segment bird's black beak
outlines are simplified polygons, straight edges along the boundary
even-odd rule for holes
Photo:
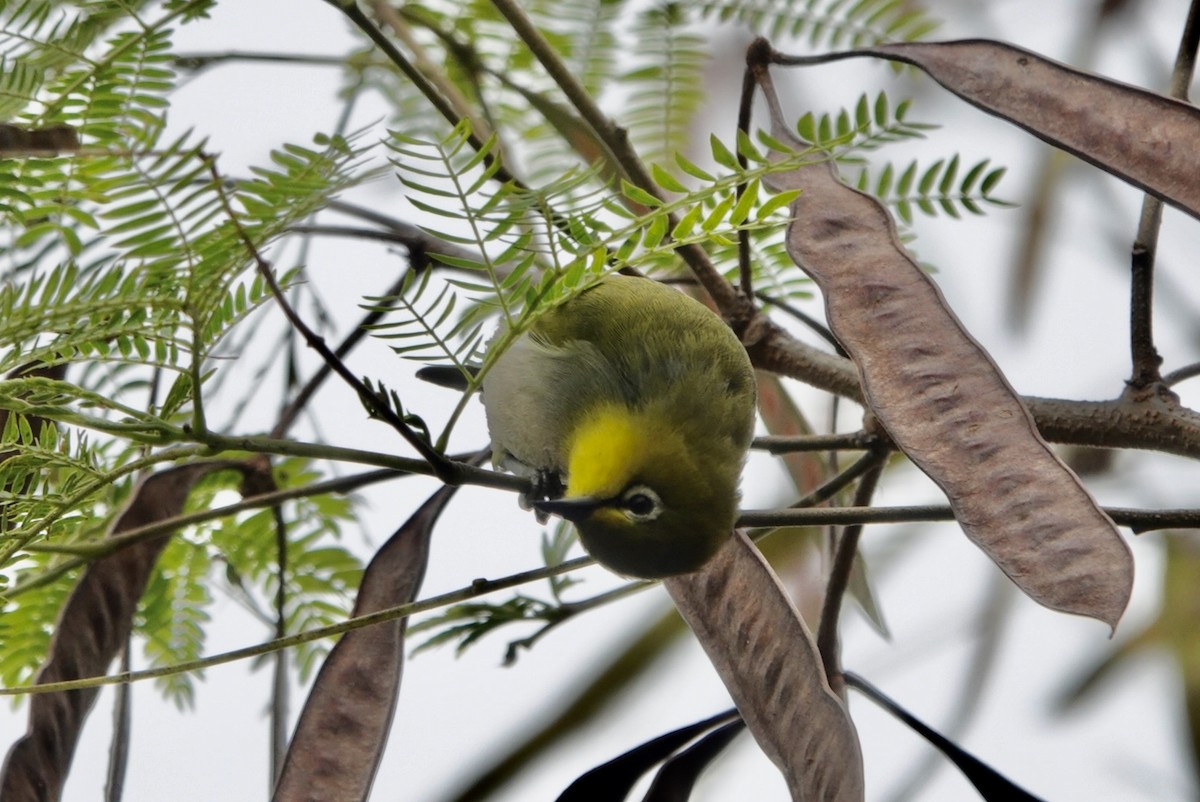
[[[603,505],[603,501],[588,497],[565,498],[550,500],[539,500],[532,503],[533,508],[539,512],[557,515],[569,521],[577,523],[587,518],[598,508]]]

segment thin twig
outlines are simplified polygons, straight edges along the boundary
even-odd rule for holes
[[[430,81],[415,67],[355,2],[341,2],[337,0],[325,0],[339,10],[365,34],[426,98],[451,126],[456,126],[464,120],[456,110]],[[495,169],[495,178],[502,182],[512,182],[517,186],[524,188],[525,184],[512,174],[478,136],[474,131],[468,131],[467,138],[472,149],[481,154],[485,164]]]
[[[844,697],[845,684],[841,675],[840,648],[838,625],[843,598],[848,587],[862,532],[862,524],[853,524],[845,527],[836,541],[834,555],[827,582],[816,638],[827,680],[834,693]],[[871,460],[856,490],[853,503],[857,507],[866,507],[873,496],[886,461],[886,452],[872,452],[863,458]]]
[[[849,355],[827,326],[788,302],[773,297],[763,291],[759,291],[754,294],[758,299],[781,310],[799,321],[831,345],[838,355],[848,359]]]
[[[754,73],[748,65],[744,73],[739,102],[739,109],[736,129],[738,138],[744,135],[749,136],[754,97],[757,89],[757,81]],[[738,233],[738,260],[740,284],[742,293],[746,298],[754,297],[750,234],[748,230],[742,228]],[[748,160],[738,141],[736,149],[737,164],[744,172],[748,167]],[[746,181],[739,181],[736,187],[735,200],[740,203],[746,188]]]
[[[229,62],[242,61],[319,66],[346,67],[347,59],[342,56],[327,56],[308,54],[273,53],[257,51],[225,51],[216,53],[182,53],[174,55],[173,64],[177,69],[197,72],[215,65]]]
[[[303,486],[284,489],[250,497],[230,505],[189,513],[127,530],[119,534],[94,543],[58,546],[54,544],[32,544],[26,549],[31,552],[57,553],[75,555],[6,590],[6,597],[12,597],[45,584],[62,575],[127,547],[181,528],[227,517],[245,511],[274,506],[290,500],[334,493],[347,493],[376,482],[389,480],[404,475],[394,470],[376,470]]]
[[[863,455],[848,467],[840,471],[800,500],[789,506],[790,510],[814,507],[832,498],[838,493],[860,477],[865,475],[878,466],[886,459],[887,450],[872,450]],[[866,504],[855,502],[855,506],[866,506]]]
[[[13,696],[64,691],[141,681],[203,670],[215,666],[256,657],[378,623],[411,616],[502,590],[559,575],[593,564],[591,558],[581,557],[551,566],[513,574],[496,580],[477,579],[467,587],[419,601],[382,610],[335,624],[207,657],[162,667],[31,686],[0,688],[0,696]],[[787,510],[774,513],[789,517],[806,516],[819,519],[814,523],[874,523],[949,520],[952,516],[948,507],[924,506],[916,507]],[[1107,508],[1106,512],[1117,522],[1134,527],[1135,531],[1174,528],[1200,528],[1200,510],[1132,510]],[[744,513],[739,525],[776,525],[776,522],[751,522],[755,517],[764,518],[764,513]]]
[[[810,452],[832,450],[865,450],[879,445],[881,439],[876,435],[861,430],[853,433],[838,434],[787,436],[771,435],[756,437],[751,447],[757,450],[762,450],[774,455],[798,452]]]
[[[321,366],[297,392],[291,401],[281,413],[279,419],[271,432],[271,437],[282,438],[286,434],[319,388],[334,370],[330,362],[323,362]],[[334,356],[340,361],[346,357],[366,335],[370,326],[377,322],[386,314],[385,305],[380,304],[367,313],[351,330],[333,352]],[[385,297],[398,295],[402,289],[408,273],[406,271],[385,293]]]
[[[273,655],[272,687],[270,719],[270,741],[271,787],[277,781],[282,771],[287,751],[289,732],[289,700],[288,651],[280,650]],[[288,554],[287,524],[280,503],[272,506],[276,540],[276,591],[274,601],[274,637],[279,640],[287,635],[287,608]]]
[[[1160,371],[1162,360],[1154,344],[1152,321],[1154,272],[1162,215],[1163,202],[1147,192],[1143,198],[1137,234],[1132,248],[1131,263],[1130,337],[1132,369],[1129,386],[1137,391],[1164,383]],[[1173,68],[1169,94],[1177,99],[1186,100],[1194,69],[1197,47],[1200,42],[1200,0],[1192,0]]]
[[[503,663],[507,666],[515,664],[520,649],[531,650],[543,637],[563,623],[591,610],[636,594],[657,584],[651,580],[632,581],[613,589],[584,600],[564,604],[555,609],[555,615],[530,636],[509,642]]]
[[[131,694],[128,686],[119,686],[116,691],[113,708],[113,727],[104,793],[104,802],[120,802],[123,796],[129,757],[129,747],[131,735]],[[130,633],[126,638],[121,650],[120,665],[122,671],[131,671],[130,652],[132,638]]]
[[[137,671],[127,671],[65,681],[0,689],[0,696],[19,696],[66,691],[129,683],[200,671],[216,666],[253,658],[276,651],[335,636],[368,626],[407,617],[510,588],[560,575],[593,564],[591,558],[581,557],[555,565],[509,575],[496,580],[476,579],[470,586],[415,602],[388,608],[333,624],[250,646],[171,665]]]
[[[1161,383],[1160,367],[1163,361],[1154,344],[1152,327],[1153,279],[1158,237],[1162,216],[1162,202],[1148,193],[1144,195],[1137,234],[1131,253],[1130,338],[1132,370],[1129,384],[1131,388],[1140,389]]]
[[[1167,386],[1173,386],[1188,379],[1200,376],[1200,361],[1177,369],[1163,376],[1162,383]]]
[[[290,323],[304,338],[307,345],[315,350],[330,367],[354,390],[373,413],[392,426],[432,468],[439,479],[449,484],[456,484],[458,474],[454,463],[438,452],[394,411],[390,406],[353,374],[328,346],[300,317],[290,304],[275,278],[273,267],[262,255],[242,225],[232,206],[213,156],[205,154],[204,158],[214,182],[214,186],[227,217],[235,229],[276,301]]]
[[[467,120],[470,124],[472,130],[483,140],[493,135],[489,125],[475,114],[468,100],[437,64],[429,58],[420,42],[414,37],[405,20],[392,3],[385,0],[374,0],[371,5],[376,15],[391,28],[393,32],[413,56],[415,68],[421,72],[436,88],[452,107],[459,118]],[[504,161],[503,148],[499,149],[500,160]]]
[[[868,507],[791,508],[768,510],[744,510],[739,515],[736,526],[749,528],[794,526],[799,527],[826,525],[883,524],[952,521],[955,516],[948,505],[916,505],[914,506]],[[1119,525],[1130,528],[1135,534],[1164,529],[1200,529],[1200,509],[1173,509],[1157,510],[1103,507],[1104,511]]]
[[[288,233],[352,238],[378,241],[402,246],[409,251],[410,263],[420,270],[430,263],[442,270],[460,271],[465,274],[476,275],[475,271],[448,263],[438,258],[445,255],[448,259],[480,262],[482,258],[480,251],[474,251],[440,240],[412,225],[403,230],[392,229],[384,230],[351,226],[304,224],[288,227]],[[508,264],[495,265],[497,276],[508,276]]]

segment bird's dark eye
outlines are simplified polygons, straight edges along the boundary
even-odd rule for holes
[[[657,493],[645,486],[635,486],[630,488],[622,495],[620,505],[623,510],[633,519],[637,521],[646,521],[656,519],[662,510],[662,503]]]
[[[646,494],[642,493],[638,493],[631,496],[626,499],[626,508],[635,515],[642,516],[649,514],[655,508],[654,501]]]

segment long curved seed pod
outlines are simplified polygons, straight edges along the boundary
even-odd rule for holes
[[[856,730],[843,702],[829,688],[815,643],[773,571],[745,535],[740,530],[701,571],[663,579],[664,586],[694,633],[729,691],[751,734],[785,777],[794,802],[862,802],[864,795],[862,757]]]
[[[366,802],[391,728],[403,672],[406,617],[346,632],[326,657],[299,718],[272,798],[274,802]],[[432,529],[458,488],[449,484],[433,494],[379,549],[364,572],[352,615],[359,616],[413,601],[426,573]]]
[[[987,39],[920,43],[893,43],[817,57],[794,57],[778,54],[771,59],[778,64],[800,64],[867,56],[903,62],[921,69],[942,86],[982,110],[1012,122],[1054,146],[1071,153],[1200,219],[1200,183],[1197,179],[1196,154],[1200,152],[1200,109],[1185,102],[1069,67],[1021,48]]]
[[[169,533],[133,544],[93,562],[83,573],[60,612],[45,663],[36,677],[36,685],[103,675],[129,637],[136,608],[158,558],[174,533]],[[99,688],[90,688],[33,695],[30,701],[27,733],[12,744],[0,773],[0,800],[7,802],[37,802],[60,797],[87,716],[99,694]],[[193,486],[203,477],[218,470],[244,467],[228,460],[181,465],[147,476],[133,491],[130,502],[116,519],[110,533],[112,537],[141,526],[178,517]]]
[[[1112,521],[1097,505],[1072,472],[1042,440],[1029,413],[985,350],[972,338],[946,304],[938,288],[901,247],[890,215],[875,199],[842,184],[831,162],[822,161],[768,176],[771,188],[804,190],[793,203],[786,244],[791,258],[821,286],[830,326],[858,367],[865,398],[874,414],[901,450],[943,489],[965,533],[1031,598],[1053,609],[1090,616],[1115,627],[1128,602],[1132,587],[1132,556]],[[785,123],[766,67],[756,72],[771,109],[773,136],[801,150],[808,147],[793,136]]]

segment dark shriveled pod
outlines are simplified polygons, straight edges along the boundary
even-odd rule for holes
[[[878,201],[841,183],[833,163],[816,155],[814,163],[768,176],[766,183],[775,190],[802,189],[802,193],[791,205],[793,220],[787,231],[788,254],[819,285],[824,297],[829,325],[857,366],[866,401],[895,444],[944,491],[964,532],[1032,599],[1052,609],[1093,617],[1115,627],[1130,598],[1133,570],[1131,553],[1110,518],[1100,509],[1076,477],[1039,436],[1032,417],[986,351],[969,334],[945,302],[938,288],[901,247],[892,218]],[[773,137],[799,150],[810,147],[792,135],[782,116],[766,66],[756,72],[770,106]]]

